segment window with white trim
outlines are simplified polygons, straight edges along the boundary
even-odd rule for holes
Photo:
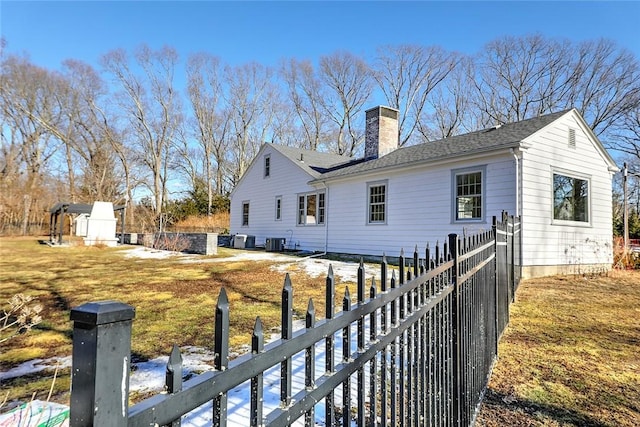
[[[242,203],[242,226],[249,226],[249,210],[250,202],[246,201]]]
[[[279,222],[282,218],[281,213],[282,215],[282,196],[276,196],[275,203],[275,220]]]
[[[368,213],[367,224],[385,224],[387,219],[386,213],[387,199],[387,182],[377,182],[367,184],[368,206]]]
[[[270,176],[270,155],[265,155],[264,158],[264,176],[265,178]]]
[[[484,178],[486,169],[484,166],[479,168],[471,168],[452,171],[453,203],[453,221],[482,221],[484,218]]]
[[[553,172],[553,195],[554,199],[553,214],[554,220],[564,221],[585,222],[589,222],[589,180],[587,179]]]
[[[297,225],[321,225],[325,223],[325,214],[326,210],[325,201],[325,192],[315,192],[298,195],[297,220]]]

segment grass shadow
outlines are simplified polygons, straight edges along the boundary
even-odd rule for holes
[[[551,405],[544,405],[531,401],[519,399],[513,396],[498,392],[490,388],[486,393],[483,401],[484,409],[476,425],[480,427],[484,426],[505,425],[517,426],[520,425],[531,425],[532,418],[539,420],[541,425],[547,425],[551,420],[563,426],[598,427],[610,427],[610,424],[605,424],[586,415],[559,407]]]

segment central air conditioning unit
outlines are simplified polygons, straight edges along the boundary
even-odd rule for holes
[[[285,244],[286,240],[285,238],[267,238],[266,241],[265,247],[266,251],[273,252],[282,252],[284,249]]]
[[[251,249],[255,248],[255,236],[251,235],[238,234],[233,237],[233,247],[237,249]]]
[[[234,236],[233,241],[233,247],[237,249],[244,249],[245,247],[246,242],[247,238],[247,235],[239,234],[238,234]]]

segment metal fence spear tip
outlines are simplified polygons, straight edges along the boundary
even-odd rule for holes
[[[175,366],[177,365],[181,365],[182,363],[182,358],[180,350],[178,345],[174,344],[168,360],[167,370],[171,370],[173,373],[175,370]]]
[[[260,335],[263,333],[263,328],[260,316],[257,316],[255,322],[253,330],[253,336]]]
[[[256,319],[252,335],[252,353],[256,354],[261,352],[263,349],[264,337],[263,330],[263,326],[259,315]]]
[[[219,294],[218,299],[216,306],[219,307],[228,306],[228,298],[224,287],[222,287]]]
[[[286,273],[284,283],[283,289],[288,289],[292,288],[292,284],[289,273]]]
[[[333,278],[334,274],[332,264],[329,264],[329,266],[327,276],[329,278]]]
[[[312,298],[310,298],[308,304],[307,312],[306,314],[307,322],[308,324],[310,319],[311,320],[315,318],[315,309]]]

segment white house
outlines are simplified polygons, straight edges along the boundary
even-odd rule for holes
[[[588,268],[610,268],[612,261],[612,176],[618,169],[610,156],[577,111],[573,109],[414,146],[398,148],[398,111],[385,106],[367,110],[365,158],[356,160],[329,154],[265,143],[231,195],[231,233],[255,236],[256,245],[266,244],[268,239],[286,239],[286,248],[335,253],[397,256],[401,248],[406,251],[445,239],[449,233],[469,234],[492,227],[492,216],[500,216],[505,211],[522,217],[523,277],[582,271]]]

